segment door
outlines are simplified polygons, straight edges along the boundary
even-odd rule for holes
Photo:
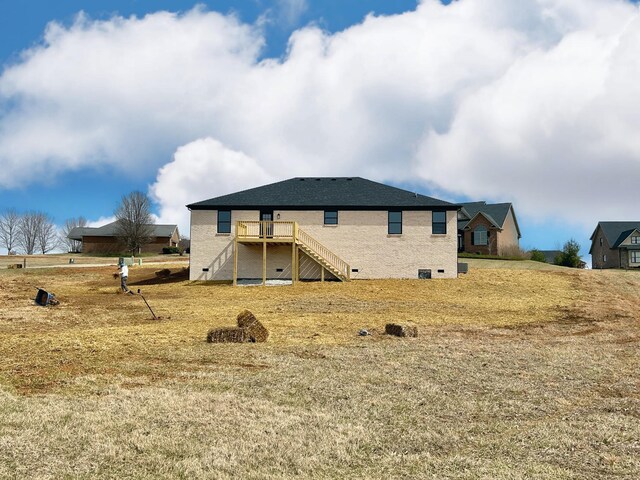
[[[265,225],[266,224],[260,223],[260,237],[264,237],[265,233],[268,238],[273,237],[273,227],[274,229],[273,223],[269,223]],[[260,210],[260,220],[264,222],[273,222],[273,210]]]

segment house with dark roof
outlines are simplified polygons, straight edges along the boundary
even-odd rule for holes
[[[305,177],[291,179],[187,205],[191,213],[190,280],[234,281],[241,279],[291,279],[294,283],[300,280],[339,280],[383,278],[453,278],[457,276],[457,231],[456,224],[458,205],[358,177]]]
[[[558,256],[562,255],[563,252],[560,250],[538,250],[544,255],[545,259],[545,262],[551,264],[555,264],[555,261]]]
[[[618,268],[626,269],[633,268],[640,268],[640,221],[634,222],[600,221],[597,225],[593,233],[590,238],[591,242],[591,247],[589,252],[592,258],[592,269]]]
[[[476,202],[461,203],[461,207],[458,213],[458,251],[462,252],[489,255],[504,255],[511,249],[518,249],[521,235],[515,212],[511,203],[488,204],[484,201]]]
[[[108,254],[123,253],[126,249],[121,243],[118,238],[116,226],[116,221],[99,227],[76,227],[71,230],[68,235],[69,239],[81,242],[81,251],[84,253],[93,253]],[[177,247],[180,240],[180,236],[177,225],[163,224],[154,224],[149,226],[151,227],[151,241],[143,247],[139,253],[162,253],[163,247]]]

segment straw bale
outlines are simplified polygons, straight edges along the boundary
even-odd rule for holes
[[[400,337],[417,337],[417,327],[390,323],[391,324],[386,324],[385,329],[385,333],[388,335],[392,335]]]
[[[241,328],[245,328],[258,320],[253,313],[245,309],[237,315],[237,325]]]
[[[213,329],[208,332],[207,339],[208,343],[243,343],[249,341],[246,330],[242,328],[232,327],[222,328]]]
[[[245,310],[238,314],[237,319],[238,327],[245,329],[251,341],[256,342],[265,342],[269,336],[269,332],[259,320],[248,310]]]

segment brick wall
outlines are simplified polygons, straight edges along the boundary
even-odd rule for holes
[[[403,211],[403,230],[401,235],[388,235],[388,211],[339,211],[339,224],[335,226],[324,226],[324,211],[274,211],[274,217],[280,221],[297,221],[300,227],[359,271],[351,273],[351,278],[418,278],[418,269],[431,269],[433,278],[453,278],[457,276],[457,220],[455,211],[447,212],[447,235],[435,235],[431,233],[431,211]],[[191,214],[191,268],[190,279],[195,280],[231,280],[233,272],[233,242],[236,220],[259,220],[259,211],[232,211],[232,234],[217,234],[217,211],[193,210]],[[262,246],[238,245],[238,278],[262,278]],[[267,261],[267,278],[291,278],[291,246],[278,246],[268,248]],[[319,278],[320,270],[316,263],[301,254],[301,278]]]
[[[592,269],[613,268],[621,268],[619,251],[611,249],[603,233],[602,229],[598,227],[593,239],[591,252],[592,258]],[[606,254],[606,260],[603,259]]]
[[[82,253],[89,254],[93,253],[98,254],[110,254],[127,253],[125,246],[120,243],[116,237],[111,237],[83,236]],[[163,248],[175,243],[168,237],[162,237],[160,238],[155,238],[149,243],[142,247],[141,252],[144,253],[162,253]]]
[[[498,255],[498,238],[497,231],[489,221],[482,215],[479,215],[468,225],[469,229],[464,229],[464,251],[470,253],[488,255]],[[473,245],[473,236],[475,229],[480,226],[484,226],[487,230],[488,234],[488,245]]]

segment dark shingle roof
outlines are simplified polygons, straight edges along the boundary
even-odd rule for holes
[[[640,230],[640,221],[630,222],[604,221],[600,221],[589,240],[593,240],[598,227],[602,228],[605,237],[611,248],[615,248],[619,247],[620,243],[626,239],[635,230]]]
[[[71,230],[68,235],[68,238],[72,240],[82,241],[82,236],[114,237],[116,236],[116,222],[113,222],[100,227],[76,227]],[[154,237],[171,237],[178,225],[173,224],[152,224],[153,229],[151,236]]]
[[[470,219],[466,220],[458,220],[458,229],[462,229],[466,227],[470,221],[472,219],[479,213],[485,216],[492,224],[498,228],[503,228],[506,219],[510,209],[512,209],[512,203],[506,203],[488,204],[483,201],[480,202],[471,202],[461,203],[462,211],[467,213]],[[514,219],[518,235],[520,238],[520,232],[518,223],[514,213]]]
[[[545,261],[550,264],[554,264],[555,258],[559,255],[563,253],[562,251],[558,250],[540,250],[540,251],[545,257]]]
[[[190,210],[243,209],[251,210],[265,208],[292,210],[325,209],[329,208],[362,210],[395,208],[409,210],[424,210],[434,208],[453,210],[457,209],[458,205],[398,188],[371,181],[360,177],[299,177],[234,193],[187,205]]]

